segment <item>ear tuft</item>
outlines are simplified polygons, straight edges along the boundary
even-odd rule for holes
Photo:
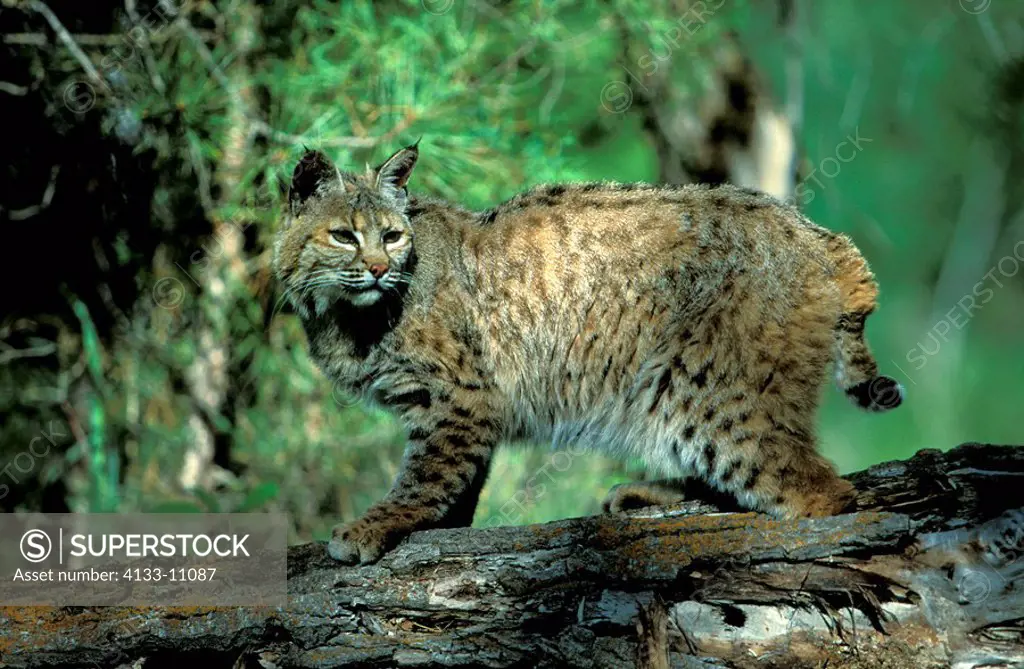
[[[406,195],[405,188],[414,167],[418,159],[418,148],[419,140],[414,144],[406,147],[396,152],[376,169],[376,186],[381,193],[404,205]]]
[[[319,151],[313,150],[307,150],[294,169],[289,190],[289,203],[293,212],[324,187],[341,182],[340,174],[337,168],[326,155]]]

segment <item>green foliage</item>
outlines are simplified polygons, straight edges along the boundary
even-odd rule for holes
[[[88,451],[86,455],[90,487],[89,512],[115,512],[119,507],[118,493],[119,460],[116,450],[111,449],[106,438],[106,415],[103,398],[109,394],[103,375],[102,353],[97,332],[86,307],[81,301],[74,300],[73,309],[81,324],[82,332],[82,344],[90,379],[95,391],[88,399]]]

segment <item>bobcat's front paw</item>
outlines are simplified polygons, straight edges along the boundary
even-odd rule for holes
[[[424,529],[429,526],[430,515],[424,510],[380,505],[373,508],[361,518],[351,523],[335,526],[327,550],[332,558],[346,564],[368,564],[378,561],[385,553],[393,548],[403,539],[417,529]]]
[[[341,524],[334,527],[332,533],[332,538],[327,547],[328,554],[333,558],[345,564],[369,564],[378,561],[388,549],[388,539],[391,534],[391,529],[387,525],[387,521],[377,520],[368,520],[364,518],[348,524]]]

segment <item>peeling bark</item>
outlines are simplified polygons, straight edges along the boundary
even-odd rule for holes
[[[336,566],[318,543],[293,547],[289,555],[289,607],[282,609],[206,608],[178,609],[5,609],[0,627],[0,658],[7,667],[180,667],[184,662],[237,667],[597,667],[666,666],[658,654],[667,646],[670,667],[1009,667],[1024,664],[1024,561],[1017,559],[1024,545],[1024,448],[969,444],[948,452],[922,451],[909,461],[884,463],[850,477],[860,492],[857,513],[815,520],[781,521],[752,513],[702,513],[700,504],[567,520],[525,527],[439,530],[416,533],[376,565],[353,568]]]

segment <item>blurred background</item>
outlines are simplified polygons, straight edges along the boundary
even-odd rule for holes
[[[341,164],[358,170],[422,136],[421,159],[410,188],[484,209],[536,183],[585,180],[741,182],[788,199],[818,223],[853,237],[876,272],[883,293],[867,330],[883,372],[901,380],[909,395],[904,407],[881,416],[860,413],[832,386],[823,390],[821,448],[845,471],[967,441],[1024,443],[1024,3],[1001,0],[857,0],[551,1],[398,0],[343,2],[320,0],[0,0],[0,152],[0,506],[5,511],[286,511],[293,520],[293,541],[323,538],[333,523],[354,518],[385,493],[397,469],[404,435],[388,416],[334,390],[310,361],[298,318],[282,305],[269,271],[269,247],[281,216],[281,186],[306,146],[324,150]],[[638,464],[512,445],[498,456],[476,518],[477,525],[527,523],[595,512],[610,485],[643,475]]]

